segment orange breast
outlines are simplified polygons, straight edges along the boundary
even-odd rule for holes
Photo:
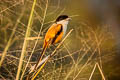
[[[43,48],[46,45],[48,45],[49,46],[51,43],[55,44],[56,43],[59,42],[62,39],[62,36],[63,36],[63,29],[58,36],[57,33],[61,30],[62,26],[61,24],[54,24],[49,28],[45,36]],[[54,40],[54,42],[52,42]],[[56,35],[57,35],[57,36]],[[55,40],[54,39],[55,39]]]

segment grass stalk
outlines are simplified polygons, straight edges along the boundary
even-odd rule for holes
[[[16,80],[19,80],[19,78],[22,66],[25,52],[26,52],[26,49],[28,41],[25,39],[24,40],[23,46],[20,59],[17,73],[16,78]],[[33,14],[36,2],[36,0],[34,0],[32,7],[32,8],[29,19],[27,27],[27,32],[26,30],[25,38],[28,38],[30,35],[30,30],[32,22]]]
[[[89,78],[89,80],[91,80],[96,68],[96,63],[93,69]]]
[[[95,70],[97,66],[99,70],[103,80],[106,80],[104,75],[101,69],[101,68],[97,62],[95,65],[89,78],[89,80],[91,80],[92,77],[95,71]]]
[[[104,80],[106,80],[101,68],[97,62],[96,66],[97,65],[101,75],[103,79]]]
[[[48,6],[48,0],[47,0],[45,9],[43,19],[41,20],[43,20],[41,24],[41,27],[38,34],[37,39],[35,42],[35,44],[33,48],[30,56],[24,70],[21,76],[21,80],[22,80],[22,79],[27,68],[29,63],[32,56],[32,54],[33,54],[38,42],[42,29],[42,27],[43,27],[46,15]],[[28,38],[27,37],[27,39],[28,39]]]

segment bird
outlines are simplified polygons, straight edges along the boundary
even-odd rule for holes
[[[50,45],[53,45],[59,42],[64,38],[66,33],[67,27],[68,24],[71,19],[68,15],[60,15],[60,17],[59,15],[53,24],[52,24],[48,30],[45,35],[43,46],[43,49],[40,56],[39,57],[37,63],[35,65],[33,70],[35,70],[38,66],[39,62],[41,61],[46,50]]]

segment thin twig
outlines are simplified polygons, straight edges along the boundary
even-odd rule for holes
[[[0,14],[13,7],[21,3],[22,2],[19,2],[5,9],[0,11]]]
[[[68,48],[67,48],[65,44],[63,44],[63,45],[67,51],[69,55],[73,61],[73,62],[75,65],[75,61],[71,53]]]

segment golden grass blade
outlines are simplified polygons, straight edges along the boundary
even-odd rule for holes
[[[92,77],[95,71],[95,70],[97,66],[103,79],[104,80],[106,80],[104,75],[98,63],[95,64],[95,65],[89,78],[89,80],[91,80]]]
[[[104,75],[98,63],[95,65],[97,65],[101,75],[103,79],[104,80],[106,80]]]
[[[19,80],[19,78],[22,66],[25,52],[26,52],[27,42],[29,42],[25,39],[24,41],[22,50],[20,59],[17,73],[16,78],[16,80]],[[36,0],[34,0],[32,7],[31,14],[30,15],[28,24],[27,29],[25,36],[25,38],[29,37],[30,35],[30,26],[31,28],[33,14],[36,2]]]
[[[41,32],[43,27],[46,15],[48,7],[48,0],[47,0],[45,9],[43,18],[41,24],[41,28],[40,29],[37,37],[40,37]],[[23,77],[26,70],[28,66],[30,60],[32,56],[32,54],[33,54],[38,42],[38,38],[35,42],[35,44],[33,48],[30,56],[24,70],[21,76],[21,80],[22,80],[22,76]],[[37,3],[36,2],[36,4],[37,4]]]
[[[47,62],[48,60],[48,58],[40,68],[33,78],[31,79],[34,80],[43,68]]]
[[[93,69],[89,78],[89,80],[91,80],[96,68],[96,63]]]
[[[29,37],[24,39],[28,40],[33,40],[42,39],[42,37]]]

